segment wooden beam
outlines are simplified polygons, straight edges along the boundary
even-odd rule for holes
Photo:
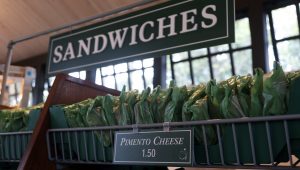
[[[267,44],[268,42],[266,29],[265,14],[263,10],[264,8],[263,6],[264,0],[255,0],[254,4],[252,0],[251,2],[253,3],[249,3],[249,9],[248,9],[250,25],[251,35],[252,44],[253,68],[259,67],[263,69],[266,73],[267,69],[266,63],[266,59],[268,55]]]
[[[57,168],[55,162],[49,160],[48,157],[46,138],[47,131],[50,127],[50,117],[49,108],[54,105],[59,104],[72,104],[84,100],[88,98],[93,98],[99,95],[105,95],[107,94],[118,95],[121,93],[119,91],[96,85],[95,84],[85,80],[82,80],[68,76],[64,74],[59,74],[56,78],[54,83],[51,89],[48,97],[40,114],[38,121],[26,150],[20,162],[18,169],[27,170],[41,170],[39,169],[48,170],[53,170]],[[85,92],[81,93],[83,89]]]
[[[245,10],[248,8],[250,1],[248,0],[235,0],[236,11],[240,11]]]

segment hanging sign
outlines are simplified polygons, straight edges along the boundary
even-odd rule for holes
[[[114,158],[113,162],[117,164],[153,165],[184,165],[182,166],[192,165],[192,153],[193,139],[193,134],[191,129],[187,130],[183,130],[161,131],[151,131],[134,133],[132,132],[117,132],[115,137],[114,154]]]
[[[233,42],[234,40],[234,0],[172,0],[161,4],[111,19],[67,33],[51,37],[50,40],[47,67],[47,74],[52,75],[61,72],[67,72],[101,66],[135,59],[160,56],[176,52]]]

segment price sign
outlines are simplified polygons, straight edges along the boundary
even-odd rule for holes
[[[185,130],[161,131],[151,131],[132,133],[134,132],[117,132],[115,136],[114,153],[114,163],[121,164],[160,165],[191,165],[192,163],[193,130],[189,129],[183,129]]]

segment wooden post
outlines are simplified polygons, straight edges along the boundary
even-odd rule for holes
[[[82,80],[68,76],[64,74],[61,74],[57,76],[51,89],[48,97],[40,114],[40,116],[36,126],[34,130],[26,150],[20,162],[18,169],[23,170],[53,170],[57,168],[55,162],[49,160],[48,157],[46,138],[47,131],[50,127],[50,116],[49,109],[52,105],[61,104],[72,104],[84,100],[88,98],[93,98],[99,95],[105,95],[107,94],[118,95],[121,93],[119,91],[96,85],[95,84],[85,80]]]
[[[252,46],[253,66],[253,68],[259,67],[263,69],[266,73],[267,69],[267,61],[268,51],[267,46],[268,48],[268,42],[266,25],[265,14],[263,10],[263,0],[255,0],[255,4],[252,0],[252,2],[248,2],[249,4],[249,17],[251,34]]]

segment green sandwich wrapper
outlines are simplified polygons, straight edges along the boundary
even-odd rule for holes
[[[299,103],[300,95],[300,76],[291,81],[291,87],[289,95],[288,112],[288,114],[300,114],[300,107]],[[300,121],[298,120],[291,120],[293,121],[289,121],[288,125],[289,129],[289,133],[291,141],[291,146],[292,154],[296,154],[294,155],[300,158],[300,130],[299,132],[300,126]]]
[[[75,161],[78,157],[80,160],[91,161],[112,161],[112,147],[108,146],[104,146],[104,143],[97,138],[97,134],[101,132],[97,133],[91,132],[80,132],[76,134],[75,132],[65,133],[55,135],[56,141],[56,147],[58,148],[58,152],[64,152],[65,158],[70,160],[71,156]],[[50,109],[51,128],[59,129],[60,128],[69,128],[66,120],[64,114],[63,106],[59,105],[54,105]],[[94,150],[94,142],[96,148]],[[87,152],[84,151],[87,149]],[[75,142],[78,141],[78,143]],[[85,141],[86,138],[86,143]]]
[[[251,123],[252,129],[254,149],[255,156],[257,164],[268,164],[273,162],[270,160],[274,160],[276,162],[287,162],[289,159],[283,121],[270,121],[269,124],[271,142],[271,146],[268,142],[267,135],[267,131],[265,122],[255,122]],[[231,125],[224,125],[219,127],[225,129],[221,135],[221,142],[223,150],[224,162],[225,164],[232,165],[237,163],[236,151],[238,152],[239,160],[241,164],[253,164],[254,161],[252,157],[251,141],[249,136],[249,128],[248,123],[235,123],[237,146],[237,150],[236,149],[234,143],[233,130]],[[298,78],[293,80],[290,84],[288,110],[287,114],[300,114],[300,107],[299,103],[300,95],[300,78]],[[300,159],[300,120],[293,120],[288,122],[289,134],[292,153]],[[212,145],[208,145],[209,163],[214,164],[221,164],[221,159],[219,147],[219,143]],[[197,164],[207,164],[207,159],[205,150],[204,145],[196,145],[194,153],[195,153],[195,160]],[[272,148],[273,158],[271,159],[269,146]]]
[[[4,135],[0,137],[0,156],[1,160],[19,160],[23,157],[22,156],[26,149],[26,147],[30,139],[27,135]],[[34,109],[29,112],[28,116],[28,120],[25,121],[28,122],[27,127],[19,130],[20,131],[33,131],[35,127],[37,120],[38,120],[41,109]],[[1,163],[0,170],[2,166],[2,164]]]

